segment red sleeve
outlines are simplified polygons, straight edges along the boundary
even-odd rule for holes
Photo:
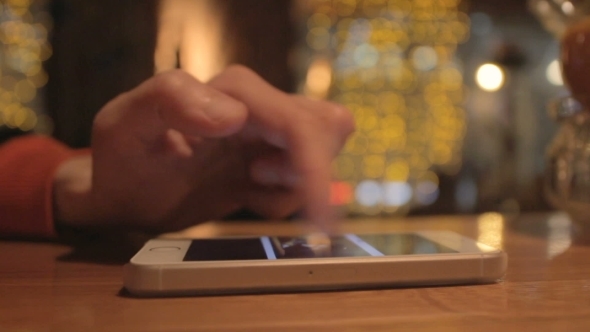
[[[40,136],[28,136],[21,138],[15,138],[0,146],[0,235],[47,237],[55,235],[53,216],[52,196],[53,176],[61,162],[85,150],[74,150],[48,137]]]

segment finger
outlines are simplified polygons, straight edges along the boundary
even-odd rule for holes
[[[304,96],[295,96],[301,105],[314,111],[321,117],[327,125],[331,125],[337,139],[333,141],[335,143],[332,150],[334,155],[338,154],[346,142],[348,138],[355,130],[355,125],[353,113],[342,105],[328,101],[320,100],[313,100]]]
[[[334,133],[324,129],[319,122],[317,117],[293,101],[289,95],[276,89],[249,70],[243,67],[233,67],[228,69],[221,75],[213,79],[209,84],[213,87],[243,102],[249,110],[253,125],[260,133],[261,137],[268,143],[278,147],[285,147],[289,150],[290,160],[298,174],[302,177],[301,193],[304,197],[305,209],[309,218],[323,228],[329,230],[333,228],[333,222],[329,200],[329,188],[331,173],[331,148],[334,144],[329,141],[334,139]]]
[[[297,128],[299,133],[294,134],[290,140],[292,143],[292,161],[304,180],[302,182],[303,186],[300,190],[304,196],[305,210],[309,217],[319,226],[327,232],[332,233],[336,226],[332,208],[329,204],[332,169],[332,160],[330,152],[321,144],[317,144],[317,132],[321,131],[321,128],[316,129],[315,134],[313,129]]]
[[[263,186],[281,186],[292,189],[300,186],[301,178],[292,165],[289,160],[289,157],[283,154],[276,154],[274,155],[268,156],[254,160],[250,166],[250,178],[256,183]]]
[[[115,125],[124,126],[145,139],[155,138],[164,133],[169,129],[174,129],[185,135],[213,137],[218,137],[230,135],[241,129],[247,118],[247,110],[244,104],[225,94],[207,85],[200,82],[189,74],[180,70],[174,70],[157,75],[143,83],[135,89],[116,98],[106,106],[98,115],[95,121],[95,126],[111,126]]]
[[[302,197],[293,191],[282,189],[270,189],[261,187],[250,194],[247,199],[246,206],[249,210],[266,218],[273,219],[282,219],[291,215],[300,210],[304,204]],[[272,201],[272,205],[268,203]]]

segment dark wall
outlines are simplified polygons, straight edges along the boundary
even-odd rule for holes
[[[153,74],[157,27],[158,0],[53,0],[51,6],[54,22],[52,41],[54,53],[46,66],[50,78],[47,88],[47,111],[55,122],[55,137],[73,147],[85,147],[90,145],[90,135],[93,118],[103,105],[122,92],[128,91]],[[213,0],[225,12],[225,38],[233,63],[240,63],[249,66],[274,85],[286,91],[292,91],[295,85],[288,63],[288,54],[294,39],[289,13],[291,0]]]
[[[109,100],[121,93],[134,87],[153,73],[153,54],[156,38],[156,0],[137,0],[55,0],[51,6],[54,22],[52,43],[55,52],[46,65],[50,79],[47,88],[47,107],[49,114],[55,121],[55,137],[74,147],[88,147],[92,121],[97,111]]]
[[[295,39],[294,25],[290,18],[290,10],[293,0],[215,0],[225,13],[226,31],[225,35],[226,43],[229,47],[228,51],[232,56],[233,62],[249,66],[271,83],[282,90],[291,92],[295,91],[295,80],[288,62],[289,58],[289,53],[294,45]]]

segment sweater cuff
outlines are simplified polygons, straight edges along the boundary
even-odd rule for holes
[[[54,174],[62,162],[76,155],[90,153],[90,149],[74,150],[48,137],[42,136],[28,136],[13,139],[0,146],[0,235],[35,237],[51,237],[56,235],[54,227],[53,208],[53,188]]]

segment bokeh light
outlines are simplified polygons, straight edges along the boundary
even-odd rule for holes
[[[505,220],[503,215],[499,213],[493,212],[490,212],[479,215],[477,219],[478,231],[478,235],[477,240],[482,243],[496,248],[503,248],[504,232],[504,224]]]
[[[419,70],[424,71],[428,71],[433,69],[437,66],[438,58],[436,51],[432,47],[428,46],[419,46],[414,49],[411,56],[413,63],[414,67]]]
[[[352,188],[354,195],[347,204],[348,211],[354,214],[405,213],[413,206],[431,205],[439,198],[440,190],[437,174],[456,172],[461,162],[463,140],[466,130],[466,117],[462,107],[464,95],[463,73],[455,57],[457,45],[466,41],[470,34],[470,18],[458,8],[460,0],[309,0],[311,11],[302,22],[306,30],[303,51],[309,59],[304,73],[302,91],[311,97],[331,99],[347,106],[354,113],[357,130],[350,138],[334,165],[335,176]],[[491,23],[484,17],[477,17],[481,24],[481,33],[485,33]],[[342,195],[333,190],[333,202],[343,202]]]
[[[562,86],[563,84],[562,73],[560,64],[558,60],[553,60],[548,66],[546,70],[546,77],[549,82],[553,85],[558,86]]]
[[[573,14],[575,9],[573,4],[569,1],[565,1],[561,4],[561,8],[564,14],[570,15]]]
[[[380,184],[376,181],[368,180],[364,180],[359,183],[356,189],[355,195],[357,202],[363,206],[368,207],[372,207],[382,203],[383,197],[382,189]]]
[[[411,201],[413,193],[413,189],[408,183],[404,182],[386,182],[384,185],[384,203],[388,206],[398,207],[403,206],[407,204]]]
[[[314,97],[321,98],[326,98],[330,88],[332,80],[332,70],[331,65],[327,59],[320,58],[313,61],[308,70],[306,80],[306,94]]]
[[[42,108],[42,103],[39,97],[39,90],[45,86],[48,80],[47,75],[43,69],[42,62],[48,59],[53,52],[47,40],[48,34],[47,25],[49,16],[42,2],[23,0],[2,1],[0,9],[0,128],[4,126],[12,129],[18,129],[25,132],[33,130],[44,133],[52,126],[45,125],[39,125],[48,121],[39,121]]]
[[[505,80],[505,75],[503,70],[497,64],[487,63],[482,65],[477,69],[476,74],[476,82],[480,88],[486,91],[492,92],[497,91],[503,87]]]
[[[567,213],[563,212],[551,214],[547,221],[548,231],[547,239],[548,243],[547,248],[547,258],[551,259],[562,254],[570,248],[572,244],[572,222]]]

